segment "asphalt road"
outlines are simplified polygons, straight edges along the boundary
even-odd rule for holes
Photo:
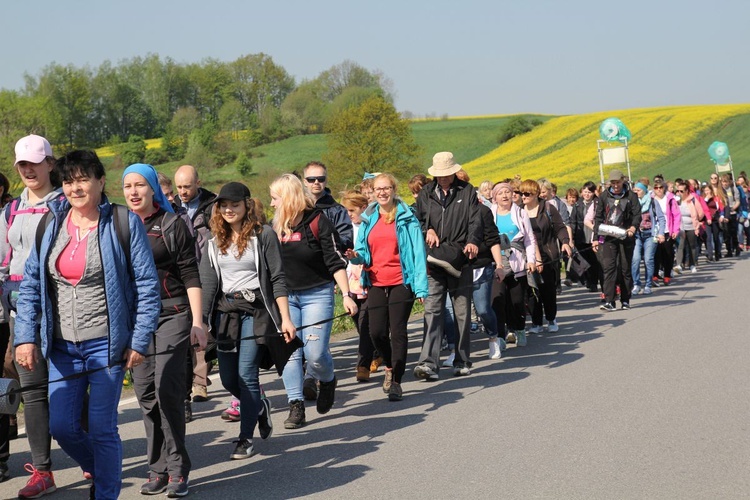
[[[280,499],[302,497],[333,498],[492,498],[619,499],[750,498],[750,333],[748,329],[748,280],[750,259],[740,258],[704,266],[697,274],[678,276],[670,288],[658,288],[651,297],[634,297],[631,311],[600,312],[598,295],[576,286],[560,295],[559,333],[529,336],[528,347],[505,350],[502,360],[487,360],[487,340],[475,335],[471,346],[475,363],[471,376],[456,378],[444,370],[438,383],[418,381],[411,376],[421,338],[421,320],[413,323],[403,402],[388,402],[381,389],[382,369],[366,385],[354,382],[356,343],[350,340],[333,344],[339,386],[336,403],[328,415],[318,416],[312,402],[307,409],[308,426],[294,432],[282,429],[288,411],[280,379],[266,371],[261,380],[273,403],[274,434],[268,441],[254,440],[257,455],[242,461],[228,461],[240,424],[221,421],[219,416],[229,399],[216,379],[208,402],[193,405],[196,419],[188,425],[188,442],[193,462],[190,497]],[[144,432],[137,403],[131,400],[121,406],[120,430],[124,447],[122,498],[142,498],[137,491],[146,476]],[[61,500],[87,498],[88,484],[72,461],[54,444],[53,459],[58,491],[50,497]],[[11,480],[0,485],[0,498],[13,498],[27,478],[22,466],[29,458],[26,439],[12,441]]]

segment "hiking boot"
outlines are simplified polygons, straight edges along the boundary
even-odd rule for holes
[[[195,384],[193,384],[192,395],[192,402],[205,402],[208,400],[207,391],[207,387]]]
[[[230,404],[227,409],[222,412],[221,417],[224,420],[235,422],[240,420],[240,404],[239,399],[233,398]]]
[[[317,400],[318,396],[318,385],[317,381],[313,378],[305,378],[303,382],[303,395],[304,399],[309,401],[313,401]]]
[[[370,370],[366,367],[358,366],[356,370],[356,381],[359,382],[368,382],[370,377]]]
[[[385,372],[384,381],[382,386],[384,393],[389,394],[389,392],[393,382],[393,373],[392,369],[385,368]]]
[[[378,357],[372,360],[370,367],[370,373],[374,373],[378,371],[379,367],[383,364],[384,360],[382,357]]]
[[[271,418],[271,404],[269,399],[265,397],[261,397],[261,410],[258,417],[257,423],[260,437],[264,440],[268,439],[272,434],[273,430],[273,426]]]
[[[316,409],[319,414],[326,414],[330,410],[334,403],[335,397],[335,391],[337,384],[337,380],[335,376],[331,382],[320,382]]]
[[[290,402],[290,408],[289,417],[284,422],[285,429],[297,429],[302,427],[306,423],[305,418],[305,408],[303,400],[295,400]]]
[[[18,499],[29,499],[38,498],[42,496],[55,491],[56,487],[54,480],[53,473],[50,471],[41,471],[37,469],[31,464],[25,464],[23,469],[32,474],[31,478],[27,481],[27,485],[18,492]]]
[[[161,493],[166,490],[169,479],[166,475],[157,475],[151,475],[146,483],[143,484],[140,489],[140,494],[145,495],[156,495]]]
[[[185,409],[184,413],[185,417],[185,422],[187,423],[191,422],[193,418],[192,411],[191,402],[189,401],[185,401]]]
[[[467,376],[471,374],[469,366],[468,368],[464,363],[460,363],[454,367],[453,370],[453,375],[456,376]]]
[[[419,379],[434,381],[438,380],[439,374],[430,367],[424,364],[420,364],[415,367],[414,372],[414,376]]]
[[[172,498],[184,497],[184,496],[188,495],[189,490],[188,483],[188,479],[183,477],[170,477],[169,482],[167,488],[167,497]]]
[[[389,401],[401,401],[403,396],[402,388],[400,383],[393,382],[390,387],[388,394]]]
[[[235,460],[250,458],[253,454],[254,450],[252,440],[244,439],[240,439],[233,441],[236,445],[231,455],[230,454],[230,459]],[[170,483],[171,485],[171,478]]]

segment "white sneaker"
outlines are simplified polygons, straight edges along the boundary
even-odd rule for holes
[[[697,270],[696,266],[691,266],[690,268],[690,272],[693,274],[694,274],[698,271]]]
[[[673,271],[677,273],[677,274],[681,274],[683,271],[683,269],[681,265],[676,265],[678,266],[674,266]]]
[[[632,290],[631,295],[639,295],[642,291],[641,287],[638,285],[634,285],[633,289]]]
[[[559,328],[556,322],[556,320],[552,320],[552,321],[548,323],[548,332],[555,333],[553,332],[558,332]]]
[[[497,339],[489,339],[489,359],[495,360],[501,358],[501,348]]]
[[[528,329],[528,333],[533,334],[537,334],[542,333],[543,329],[542,325],[531,325],[533,326]],[[517,331],[517,337],[518,335],[519,331],[518,333]]]
[[[453,365],[455,358],[455,354],[453,351],[449,356],[442,364],[443,367],[453,367]]]
[[[522,347],[527,345],[526,332],[525,330],[518,330],[520,331],[516,331],[517,340],[516,345],[518,347]]]
[[[664,278],[664,272],[663,270],[659,270],[658,273],[659,278],[662,279]]]

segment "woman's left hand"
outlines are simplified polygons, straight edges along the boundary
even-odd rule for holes
[[[195,351],[201,352],[205,350],[207,345],[207,338],[206,333],[202,326],[198,325],[194,325],[191,329],[190,334],[190,341],[191,345],[199,344]]]
[[[358,308],[355,301],[348,294],[344,296],[343,305],[345,309],[350,316],[354,316],[357,312]]]
[[[139,365],[144,361],[145,357],[141,354],[131,349],[126,349],[123,359],[126,361],[125,369],[130,369]]]
[[[563,244],[562,247],[562,251],[566,253],[568,257],[570,257],[572,256],[572,252],[571,247],[567,244]]]
[[[26,344],[21,344],[16,347],[15,356],[15,360],[20,366],[29,371],[33,371],[34,368],[37,362],[37,346],[33,343],[24,343]]]

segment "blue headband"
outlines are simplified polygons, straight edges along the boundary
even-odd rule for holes
[[[131,165],[124,170],[122,178],[131,173],[137,173],[144,177],[154,192],[154,201],[162,208],[166,211],[174,213],[174,210],[171,204],[162,191],[158,181],[158,176],[156,171],[152,165],[139,163]]]
[[[646,185],[640,182],[636,183],[635,186],[633,186],[647,193],[648,191],[648,189]]]

